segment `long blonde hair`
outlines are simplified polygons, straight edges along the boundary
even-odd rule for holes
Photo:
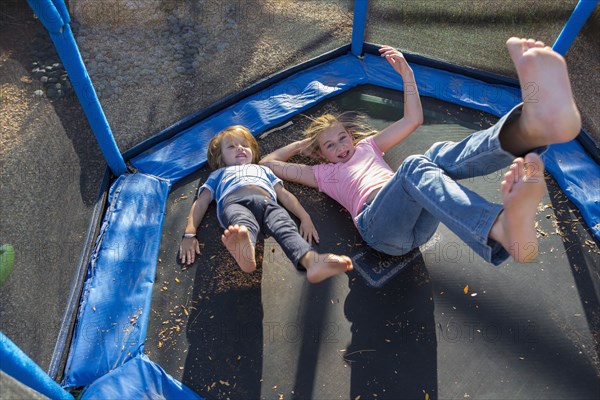
[[[209,165],[213,170],[225,167],[222,157],[221,144],[224,138],[229,137],[240,137],[246,140],[250,145],[252,152],[252,163],[256,164],[260,159],[260,151],[259,146],[255,138],[245,126],[240,125],[237,125],[226,128],[210,140],[207,151],[207,157]]]
[[[341,124],[344,128],[351,136],[355,145],[359,140],[377,133],[377,131],[370,127],[364,122],[365,116],[355,112],[345,112],[338,115],[328,113],[311,120],[313,122],[302,132],[305,138],[310,139],[308,149],[313,154],[318,154],[319,149],[318,136],[324,131],[337,124]]]

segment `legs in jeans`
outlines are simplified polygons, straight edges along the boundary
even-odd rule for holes
[[[366,241],[383,251],[393,254],[404,254],[410,246],[417,246],[429,235],[434,233],[438,219],[447,225],[487,260],[497,263],[506,257],[505,249],[518,262],[530,262],[537,254],[537,241],[534,224],[537,205],[544,191],[543,164],[535,152],[511,161],[512,155],[521,155],[550,144],[566,142],[576,137],[581,127],[580,117],[572,95],[564,58],[540,42],[530,39],[509,38],[507,48],[516,68],[522,88],[524,102],[520,116],[514,110],[509,120],[505,117],[496,125],[488,130],[477,133],[457,144],[436,144],[424,155],[408,158],[393,178],[379,193],[372,203],[357,218],[357,224]],[[503,206],[492,205],[474,193],[456,183],[454,179],[486,174],[512,162],[501,186]]]
[[[388,254],[397,255],[404,254],[427,241],[437,229],[439,222],[444,223],[478,254],[488,261],[498,264],[509,256],[501,247],[492,242],[488,243],[488,233],[501,210],[501,206],[493,204],[456,182],[459,179],[483,175],[509,165],[514,157],[501,149],[498,138],[501,128],[514,113],[510,113],[489,129],[474,133],[458,143],[443,142],[434,144],[425,154],[408,157],[402,164],[394,176],[380,191],[373,201],[356,219],[363,238],[373,247]]]

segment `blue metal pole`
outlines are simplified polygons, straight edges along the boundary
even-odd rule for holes
[[[564,56],[587,20],[593,11],[599,0],[580,0],[574,10],[571,16],[563,28],[557,39],[552,47],[554,50]]]
[[[69,24],[70,19],[63,0],[27,0],[30,6],[47,29],[70,79],[102,152],[111,171],[118,176],[128,172],[125,163],[100,104],[78,49]]]
[[[366,21],[368,5],[368,0],[355,0],[353,26],[352,36],[351,53],[358,57],[362,55],[363,49],[363,45],[365,34]]]
[[[0,331],[0,358],[2,361],[0,364],[0,369],[20,382],[30,388],[52,399],[73,400],[73,396],[63,389],[55,382],[32,360],[6,336]]]

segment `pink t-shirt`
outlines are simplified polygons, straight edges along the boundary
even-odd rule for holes
[[[319,191],[323,192],[338,202],[349,211],[353,219],[360,213],[370,194],[375,190],[382,187],[394,174],[383,158],[383,154],[374,141],[372,136],[357,142],[354,153],[351,159],[344,163],[332,163],[316,165],[312,167],[317,183]]]

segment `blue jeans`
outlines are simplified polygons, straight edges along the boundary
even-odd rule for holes
[[[447,226],[479,255],[489,262],[498,265],[508,258],[509,254],[499,243],[488,238],[491,228],[502,209],[502,205],[492,203],[455,181],[485,175],[511,165],[515,157],[500,147],[499,134],[504,124],[520,115],[520,104],[488,129],[476,132],[457,143],[449,142],[437,142],[423,155],[412,155],[403,162],[389,182],[384,185],[372,202],[366,205],[355,220],[359,232],[368,245],[381,252],[392,255],[402,255],[427,242],[434,234],[440,222]],[[535,149],[538,153],[544,149]]]

